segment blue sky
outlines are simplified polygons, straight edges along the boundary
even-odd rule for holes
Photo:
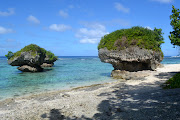
[[[59,56],[97,56],[98,54],[97,46],[102,36],[109,33],[119,29],[128,28],[134,26],[138,26],[147,27],[151,29],[158,28],[162,28],[164,33],[165,43],[161,46],[165,56],[173,56],[178,54],[178,49],[173,47],[170,43],[168,36],[170,31],[172,31],[172,27],[170,25],[170,20],[169,16],[171,15],[172,6],[173,4],[176,8],[180,8],[180,0],[0,0],[0,56],[4,56],[8,51],[16,52],[25,46],[32,43],[51,51]]]

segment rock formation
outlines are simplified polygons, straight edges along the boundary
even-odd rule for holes
[[[113,66],[115,71],[116,70],[124,70],[132,72],[134,71],[147,70],[155,70],[159,64],[163,59],[162,54],[161,52],[155,52],[151,50],[147,50],[143,48],[135,47],[131,47],[126,49],[118,51],[116,50],[112,50],[110,51],[105,48],[99,50],[99,58],[100,58],[102,62],[111,63]]]
[[[43,67],[51,67],[55,64],[54,63],[57,59],[57,57],[50,58],[46,53],[46,56],[42,65],[40,66]]]
[[[118,78],[118,74],[119,76],[119,78],[125,78],[125,75],[123,74],[130,74],[128,73],[130,72],[134,72],[144,70],[154,70],[159,66],[161,61],[163,60],[162,53],[160,52],[155,52],[151,50],[147,50],[143,48],[140,48],[136,46],[137,47],[131,47],[123,50],[117,51],[119,50],[107,50],[107,48],[103,48],[99,50],[99,54],[98,54],[101,61],[106,63],[110,63],[113,65],[114,69],[112,72],[112,76],[116,78]],[[129,71],[129,72],[125,72],[125,71]]]
[[[18,69],[24,72],[39,72],[43,70],[40,65],[43,64],[45,58],[45,54],[44,54],[41,52],[36,52],[32,54],[32,52],[30,51],[26,51],[28,52],[20,52],[22,53],[18,56],[12,58],[8,60],[8,64],[10,64],[12,66],[21,66],[19,67],[18,68]]]
[[[19,51],[15,53],[10,57],[9,56],[8,63],[12,66],[20,66],[16,69],[23,71],[24,72],[39,72],[43,71],[43,69],[41,65],[45,62],[46,63],[49,65],[49,64],[53,64],[53,62],[57,60],[57,58],[54,54],[50,52],[45,50],[45,49],[39,47],[39,46],[33,44],[29,44],[31,45],[26,46],[22,49]],[[50,53],[51,55],[48,58],[48,56]]]
[[[118,30],[105,36],[102,38],[98,47],[98,54],[101,61],[107,63],[111,63],[114,68],[114,69],[111,74],[112,76],[116,78],[129,79],[129,77],[134,78],[131,76],[135,76],[137,77],[139,76],[144,77],[138,73],[136,75],[137,71],[148,70],[155,70],[159,65],[160,67],[160,63],[163,59],[163,54],[160,48],[160,46],[163,42],[163,38],[161,35],[161,29],[150,30],[145,28],[139,27],[134,27],[130,29],[128,29]]]

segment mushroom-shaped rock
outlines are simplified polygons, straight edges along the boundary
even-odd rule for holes
[[[34,44],[29,44],[31,45],[26,46],[22,49],[19,51],[15,53],[14,54],[11,58],[8,59],[8,64],[10,64],[12,66],[21,66],[17,68],[20,70],[26,72],[39,72],[43,70],[41,67],[42,63],[43,64],[45,57],[45,50]]]
[[[135,47],[131,47],[123,50],[118,51],[116,50],[111,50],[111,51],[106,48],[103,48],[99,50],[99,58],[100,58],[102,62],[109,63],[113,64],[114,70],[123,70],[133,72],[133,71],[148,70],[155,70],[158,65],[159,65],[163,58],[161,52],[155,52],[151,50],[144,49],[144,48]]]
[[[99,49],[98,54],[101,61],[106,63],[110,63],[113,65],[114,69],[111,74],[113,77],[120,78],[125,78],[125,80],[127,76],[125,74],[127,73],[128,77],[130,73],[145,70],[155,70],[160,64],[160,63],[163,59],[163,54],[161,50],[160,46],[163,42],[163,38],[161,35],[161,29],[157,29],[151,30],[146,28],[140,27],[134,27],[130,29],[126,29],[118,30],[103,37],[100,42],[98,48]]]

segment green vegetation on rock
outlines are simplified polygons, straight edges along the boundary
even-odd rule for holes
[[[162,40],[165,40],[164,39],[162,35],[162,29],[156,29],[152,30],[145,28],[137,26],[129,29],[124,29],[118,30],[106,35],[103,37],[102,38],[98,46],[98,49],[102,48],[106,48],[105,47],[109,50],[122,50],[129,47],[133,46],[137,46],[141,48],[150,49],[154,51],[161,51],[160,45],[165,42]]]
[[[58,58],[58,57],[54,55],[51,51],[48,51],[43,48],[40,49],[43,49],[45,51],[46,57],[48,57],[50,61],[57,60]]]
[[[13,52],[10,51],[9,50],[7,55],[4,56],[6,56],[8,60],[14,55]]]
[[[46,57],[47,55],[50,61],[55,60],[59,59],[58,58],[58,57],[54,55],[51,51],[46,51]]]
[[[180,46],[180,10],[175,8],[176,7],[172,6],[172,15],[170,17],[171,23],[170,23],[173,29],[173,30],[174,31],[170,32],[170,36],[169,37],[171,41],[171,44]]]
[[[164,88],[167,89],[180,88],[180,73],[175,74],[172,78],[170,78],[167,82],[166,80],[165,84]]]
[[[45,49],[43,49],[38,46],[34,44],[29,44],[31,45],[26,46],[19,51],[18,51],[15,53],[14,54],[10,59],[15,59],[13,58],[17,57],[21,55],[21,52],[31,52],[32,57],[33,56],[36,56],[38,54],[44,54],[45,56],[45,51],[46,53]]]
[[[13,58],[17,57],[21,55],[21,52],[31,52],[32,57],[33,56],[36,56],[38,54],[48,55],[49,59],[52,59],[57,58],[54,54],[49,51],[46,51],[45,49],[38,46],[34,44],[29,44],[31,45],[26,46],[19,51],[18,51],[15,53],[13,54],[12,52],[13,55],[9,58],[11,59],[15,59]]]

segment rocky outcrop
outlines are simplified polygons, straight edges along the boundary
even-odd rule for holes
[[[149,70],[148,70],[133,72],[131,72],[123,70],[114,70],[111,72],[111,76],[116,79],[120,79],[131,80],[129,79],[138,80],[143,80],[144,78],[144,77],[148,76],[153,72]]]
[[[163,60],[163,56],[161,52],[156,52],[151,50],[143,49],[145,48],[140,48],[136,46],[137,47],[130,47],[123,50],[109,50],[105,48],[103,48],[99,49],[99,53],[98,54],[101,61],[106,63],[110,63],[113,65],[114,69],[113,73],[112,71],[112,76],[117,76],[117,73],[119,73],[121,77],[122,74],[119,72],[114,72],[117,70],[133,72],[137,71],[146,70],[154,70],[159,66],[161,61]]]
[[[12,66],[21,66],[19,67],[18,68],[18,69],[24,72],[39,72],[43,70],[41,67],[41,66],[43,63],[45,58],[45,54],[36,52],[34,53],[33,53],[30,51],[26,52],[21,52],[19,56],[12,58],[8,60],[8,64],[10,64]]]
[[[57,60],[57,56],[55,56],[52,52],[48,51],[43,48],[39,47],[40,46],[33,44],[29,44],[31,45],[28,45],[23,48],[15,53],[12,53],[10,50],[7,55],[5,55],[8,59],[8,64],[10,64],[12,66],[21,66],[16,69],[23,71],[24,72],[39,72],[43,71],[43,68],[41,67],[51,67],[53,66],[55,61]]]
[[[24,72],[39,72],[44,71],[42,70],[44,69],[39,66],[32,66],[24,65],[17,68],[17,69]]]
[[[53,63],[44,63],[40,66],[43,67],[51,67],[55,64]]]
[[[44,63],[40,66],[43,67],[51,67],[55,64],[53,63],[58,59],[55,57],[50,59],[47,54],[44,60]]]

